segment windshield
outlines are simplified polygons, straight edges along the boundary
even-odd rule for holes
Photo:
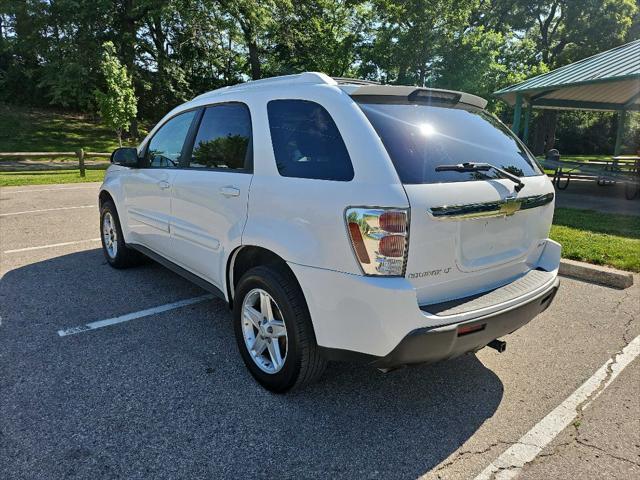
[[[535,176],[543,174],[532,156],[518,139],[497,119],[483,110],[471,107],[461,108],[413,104],[359,103],[360,107],[367,117],[381,139],[403,183],[412,184],[455,182],[503,178],[495,170],[458,172],[454,171],[436,172],[435,167],[468,162],[487,163],[505,170],[519,177]]]

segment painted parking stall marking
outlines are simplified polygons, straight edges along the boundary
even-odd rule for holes
[[[48,188],[30,189],[8,190],[3,190],[3,193],[11,194],[12,193],[28,193],[60,191],[77,190],[98,189],[98,186],[80,186],[76,187],[70,187]]]
[[[55,208],[41,209],[23,211],[6,213],[0,213],[0,217],[4,217],[21,215],[55,211],[66,210],[80,209],[91,208],[97,208],[97,205],[84,205],[80,206],[60,207]]]
[[[640,355],[640,336],[638,336],[619,352],[611,358],[573,393],[503,453],[480,473],[474,480],[504,480],[516,478],[526,464],[534,460],[547,445],[560,433],[573,422],[579,411],[586,409],[613,381],[630,363]]]
[[[74,245],[91,242],[98,242],[102,239],[98,238],[82,240],[77,241],[65,242],[53,244],[21,248],[17,249],[13,249],[4,251],[3,253],[7,254],[38,250],[59,247],[71,245]]]
[[[58,330],[57,334],[61,337],[72,335],[113,325],[130,321],[136,319],[141,318],[187,306],[203,302],[215,298],[210,294],[209,294],[162,305],[112,318],[97,321],[74,327]]]

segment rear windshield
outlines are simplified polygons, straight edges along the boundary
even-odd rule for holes
[[[521,177],[536,176],[542,173],[535,160],[520,141],[497,119],[483,110],[472,107],[468,109],[415,104],[359,103],[359,105],[380,137],[403,183],[414,184],[456,182],[502,178],[495,170],[466,172],[447,171],[435,172],[437,166],[469,162],[488,163]]]

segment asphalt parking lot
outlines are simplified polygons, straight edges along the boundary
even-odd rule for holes
[[[209,299],[162,311],[153,308],[204,295],[202,290],[154,263],[120,272],[108,267],[98,246],[97,184],[72,185],[3,188],[0,197],[0,479],[111,478],[471,478],[640,478],[640,360],[637,355],[640,330],[640,278],[624,292],[564,278],[554,304],[533,322],[507,338],[507,352],[500,354],[490,349],[437,365],[408,368],[384,375],[366,366],[332,363],[319,384],[283,397],[263,391],[246,372],[235,346],[229,313],[222,301]],[[535,458],[518,468],[519,449],[533,449]],[[584,385],[591,386],[583,399],[574,396]],[[527,438],[546,438],[544,443],[523,441]]]

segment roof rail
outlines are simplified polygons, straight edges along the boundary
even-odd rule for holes
[[[338,85],[352,84],[353,85],[380,85],[380,82],[369,80],[349,78],[347,77],[332,77],[332,79],[336,81]]]
[[[334,85],[338,84],[335,80],[323,73],[317,72],[304,72],[304,73],[288,75],[273,77],[250,81],[230,86],[224,87],[204,93],[194,98],[193,100],[204,98],[227,92],[249,89],[260,87],[273,85],[300,84],[323,84]]]

